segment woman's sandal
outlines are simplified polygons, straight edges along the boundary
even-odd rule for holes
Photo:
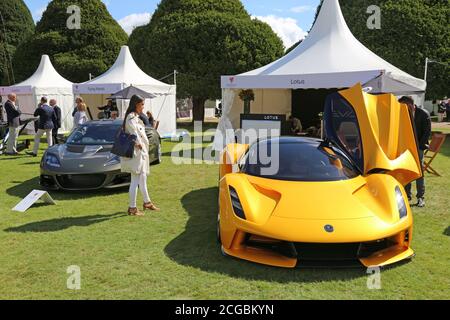
[[[143,217],[144,215],[145,214],[141,212],[136,208],[129,208],[128,211],[128,215],[130,216],[134,216]]]
[[[160,209],[154,205],[154,204],[150,202],[151,203],[144,203],[143,207],[144,211],[147,210],[156,211],[160,211]]]

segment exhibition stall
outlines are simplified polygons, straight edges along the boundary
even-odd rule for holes
[[[145,112],[151,111],[156,120],[161,122],[158,130],[162,135],[176,132],[176,86],[163,83],[149,76],[140,69],[134,60],[127,46],[123,46],[117,59],[113,66],[105,73],[96,78],[81,84],[73,84],[73,90],[74,94],[83,97],[93,116],[96,117],[98,112],[97,108],[106,104],[108,98],[112,95],[130,86],[136,87],[154,95],[155,98],[146,100]],[[124,116],[128,104],[128,100],[120,100],[118,103],[119,112]]]
[[[71,130],[73,126],[72,112],[74,104],[74,100],[72,88],[72,83],[64,78],[57,72],[52,64],[48,55],[42,55],[39,66],[34,74],[28,79],[18,84],[7,87],[0,87],[0,93],[5,103],[8,94],[13,93],[17,94],[17,104],[23,114],[22,119],[30,118],[39,103],[42,96],[46,96],[49,99],[56,99],[58,105],[61,109],[62,117],[62,132],[67,132]],[[35,130],[31,124],[29,127],[31,132]]]
[[[345,22],[338,0],[324,0],[323,4],[313,28],[302,43],[288,54],[276,61],[258,69],[241,74],[224,76],[221,79],[223,94],[223,114],[219,124],[214,145],[215,150],[222,150],[226,144],[234,142],[235,136],[224,133],[240,129],[241,116],[244,112],[244,104],[239,95],[244,89],[252,89],[254,96],[250,110],[250,114],[277,115],[293,115],[301,119],[309,126],[318,125],[319,113],[323,111],[324,102],[327,95],[340,89],[348,88],[360,83],[372,93],[392,93],[396,95],[414,95],[417,99],[417,104],[421,105],[426,88],[426,81],[413,77],[384,60],[372,52],[356,39]]]

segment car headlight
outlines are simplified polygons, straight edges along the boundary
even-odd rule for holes
[[[243,208],[236,190],[232,187],[230,186],[229,188],[232,206],[235,214],[240,218],[244,220],[246,220],[246,217]]]
[[[400,188],[398,185],[395,190],[396,194],[396,199],[399,211],[400,219],[407,217],[407,206],[404,198]]]
[[[53,154],[49,153],[47,153],[44,157],[44,161],[45,165],[52,167],[57,167],[57,168],[61,167],[60,161],[59,160],[57,156]]]
[[[113,155],[104,165],[105,167],[110,166],[112,166],[120,164],[120,157],[116,155]]]

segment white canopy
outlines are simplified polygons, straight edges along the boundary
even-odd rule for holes
[[[105,73],[94,79],[80,84],[74,84],[73,87],[74,94],[81,95],[84,97],[89,107],[98,107],[103,105],[109,96],[132,85],[157,96],[155,99],[146,101],[146,109],[151,111],[156,120],[160,121],[159,132],[163,134],[173,133],[176,129],[176,86],[163,83],[149,76],[139,68],[132,56],[128,46],[123,46],[117,59],[113,66]],[[123,105],[121,112],[125,112],[126,105]]]
[[[223,92],[223,114],[217,130],[214,149],[223,150],[225,144],[233,142],[234,138],[233,132],[238,126],[243,103],[238,97],[238,92],[242,89],[255,89],[255,100],[252,104],[252,112],[267,114],[289,114],[292,110],[292,89],[324,89],[347,88],[359,83],[372,88],[372,93],[392,93],[398,95],[416,95],[422,98],[426,89],[426,81],[414,77],[395,67],[372,52],[353,36],[344,19],[338,0],[324,0],[315,24],[305,40],[300,43],[293,51],[276,61],[258,69],[237,75],[222,76],[221,81]]]
[[[49,99],[56,99],[58,105],[61,109],[62,113],[62,131],[69,131],[72,127],[73,122],[71,115],[73,108],[73,100],[72,83],[64,78],[57,72],[52,64],[48,55],[42,55],[39,66],[33,75],[28,79],[18,84],[8,87],[0,87],[0,94],[5,97],[10,93],[16,93],[18,100],[18,104],[22,113],[33,114],[42,96],[46,96]],[[23,117],[26,118],[25,114]]]
[[[350,87],[358,83],[365,84],[383,75],[382,81],[372,81],[374,92],[387,92],[403,94],[410,93],[424,92],[426,88],[426,81],[411,76],[382,59],[368,49],[353,36],[345,21],[338,0],[324,0],[323,4],[317,19],[311,31],[305,40],[291,52],[277,61],[258,69],[235,76],[222,76],[222,88],[280,88],[303,89],[336,88]]]

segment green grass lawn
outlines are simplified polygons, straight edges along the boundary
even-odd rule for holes
[[[450,189],[450,137],[435,163],[435,168],[443,174],[441,178],[427,176],[427,209],[414,209],[415,227],[413,246],[417,255],[413,261],[385,269],[382,273],[382,290],[368,290],[366,270],[354,269],[307,269],[289,270],[267,267],[223,257],[216,242],[215,234],[218,191],[217,187],[218,169],[217,165],[174,165],[170,159],[170,152],[177,144],[170,142],[164,142],[164,163],[152,169],[149,185],[152,198],[163,210],[158,213],[148,213],[143,219],[125,216],[127,205],[127,190],[81,193],[51,192],[58,206],[37,205],[24,214],[10,211],[14,206],[33,189],[38,188],[39,159],[24,156],[16,158],[0,156],[0,299],[286,299],[448,299],[450,295]],[[67,290],[67,267],[75,264],[81,268],[81,291]]]

